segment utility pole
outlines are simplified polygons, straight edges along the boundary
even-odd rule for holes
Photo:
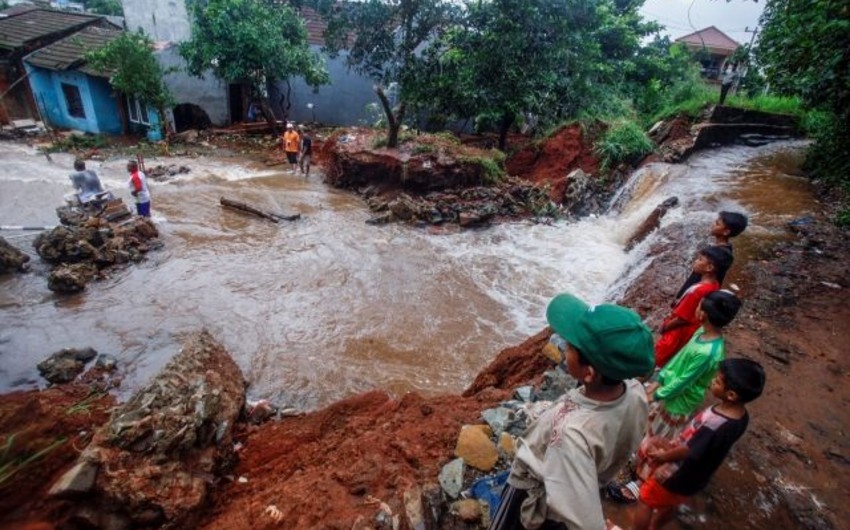
[[[748,45],[747,54],[747,59],[742,73],[739,69],[739,77],[735,84],[733,88],[734,93],[737,93],[738,87],[743,79],[744,79],[748,71],[750,62],[750,56],[752,53],[753,44],[756,36],[758,32],[758,26],[751,30],[750,30],[748,26],[743,30],[747,33],[752,33],[751,39]]]

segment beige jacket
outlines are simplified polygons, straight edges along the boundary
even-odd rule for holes
[[[527,490],[530,496],[522,504],[522,524],[529,530],[537,528],[547,519],[565,523],[570,530],[605,530],[605,524],[600,498],[599,489],[612,480],[638,446],[645,432],[648,410],[644,389],[638,381],[628,380],[623,396],[612,402],[600,402],[585,398],[582,388],[571,390],[557,401],[532,424],[520,439],[508,483],[517,488]]]

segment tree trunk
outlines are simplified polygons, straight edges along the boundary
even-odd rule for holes
[[[400,128],[403,122],[406,106],[404,102],[399,103],[395,110],[392,109],[389,100],[381,86],[375,85],[373,88],[378,97],[387,118],[388,129],[387,148],[395,148],[398,144]]]
[[[270,102],[268,97],[260,97],[260,109],[267,123],[271,129],[272,133],[276,136],[279,134],[279,130],[277,126],[277,121],[271,108]]]
[[[499,131],[499,142],[498,147],[500,151],[505,152],[507,145],[507,135],[514,121],[514,114],[510,112],[505,111],[500,122]]]
[[[249,213],[268,220],[277,223],[281,220],[293,221],[301,218],[301,214],[285,215],[279,214],[262,210],[242,202],[231,200],[221,197],[220,200],[220,204],[225,207]]]

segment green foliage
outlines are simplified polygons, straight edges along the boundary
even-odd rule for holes
[[[766,4],[761,21],[763,28],[755,52],[756,60],[763,70],[773,92],[783,95],[799,96],[807,108],[827,113],[828,117],[821,114],[812,116],[809,123],[820,120],[822,127],[813,134],[815,142],[808,151],[805,166],[812,175],[845,188],[850,187],[850,120],[850,57],[847,52],[847,44],[850,40],[850,11],[845,0],[772,0]]]
[[[326,18],[328,23],[325,35],[326,51],[334,56],[343,50],[348,50],[346,60],[349,67],[375,81],[375,90],[381,102],[388,127],[388,146],[396,147],[399,130],[405,119],[407,106],[416,99],[417,85],[425,81],[421,76],[419,65],[430,43],[439,31],[452,25],[460,11],[458,4],[450,0],[365,0],[361,2],[338,2],[331,0],[315,0],[315,6]]]
[[[67,441],[66,437],[58,439],[37,451],[30,454],[17,454],[14,450],[15,441],[17,434],[13,433],[8,435],[2,448],[0,448],[0,489],[18,472],[25,469],[30,465],[42,457],[59,447]]]
[[[306,29],[303,20],[291,6],[269,0],[191,0],[187,2],[192,18],[192,38],[180,45],[180,53],[186,60],[191,74],[201,77],[210,68],[217,77],[228,82],[249,82],[257,95],[263,93],[267,83],[279,79],[284,80],[294,76],[303,77],[307,83],[315,87],[327,83],[329,79],[322,59],[309,48]]]
[[[595,143],[594,150],[601,160],[601,167],[606,170],[622,162],[629,163],[636,163],[639,159],[653,151],[655,145],[647,136],[639,125],[633,121],[621,120],[610,125],[608,129]]]
[[[173,101],[170,93],[163,79],[167,72],[163,69],[154,56],[152,40],[140,29],[137,33],[125,32],[102,48],[87,53],[85,58],[89,66],[104,73],[110,74],[110,84],[118,91],[130,97],[136,98],[154,106],[158,111],[161,125],[166,123],[164,111]]]
[[[94,135],[84,135],[72,134],[54,142],[46,147],[41,147],[40,150],[47,153],[58,152],[71,152],[84,151],[92,149],[102,149],[109,145],[106,137],[100,134]]]
[[[758,95],[754,97],[748,97],[740,95],[735,95],[727,98],[727,105],[766,112],[792,115],[802,117],[805,113],[801,101],[798,97],[790,96],[781,96],[769,95]]]
[[[84,3],[87,10],[93,13],[117,16],[123,16],[123,7],[120,0],[86,0]]]
[[[460,157],[459,160],[464,163],[478,165],[482,170],[482,176],[483,184],[491,186],[501,183],[504,179],[506,174],[503,168],[503,164],[505,158],[503,152],[492,156],[468,156]]]

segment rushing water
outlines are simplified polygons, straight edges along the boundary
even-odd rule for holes
[[[123,391],[139,387],[177,351],[181,334],[205,327],[232,352],[250,384],[249,395],[308,409],[360,391],[378,387],[398,393],[414,390],[426,394],[460,391],[499,352],[545,327],[545,303],[557,292],[570,291],[593,303],[610,298],[619,278],[641,254],[640,248],[627,255],[622,245],[645,217],[662,199],[676,194],[683,203],[665,217],[664,224],[686,218],[708,225],[720,208],[746,210],[753,222],[748,232],[780,231],[781,222],[806,211],[813,203],[807,181],[793,175],[799,162],[800,142],[756,148],[727,148],[696,156],[685,166],[651,165],[637,173],[609,215],[547,225],[516,222],[483,229],[438,234],[404,225],[371,226],[364,223],[370,215],[359,198],[324,186],[318,173],[308,180],[246,160],[215,158],[148,160],[146,164],[185,164],[193,170],[163,183],[152,183],[153,211],[165,248],[149,254],[147,261],[113,273],[109,279],[89,284],[84,294],[57,296],[46,288],[46,267],[32,251],[33,234],[5,231],[1,235],[32,255],[35,263],[31,274],[0,275],[0,390],[39,385],[35,364],[59,348],[88,346],[117,357],[126,374]],[[0,143],[0,225],[56,225],[55,208],[69,190],[70,155],[53,155],[51,161],[27,146]],[[219,207],[221,195],[285,213],[301,212],[302,220],[277,225]],[[124,160],[114,159],[89,164],[126,202]]]

